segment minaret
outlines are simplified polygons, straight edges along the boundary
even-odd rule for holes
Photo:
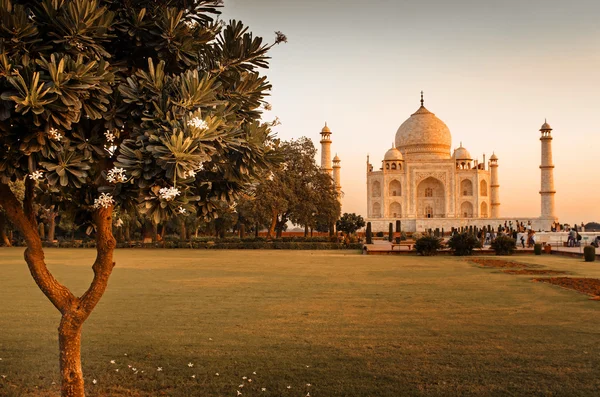
[[[540,192],[541,198],[541,218],[556,220],[555,211],[554,198],[555,194],[553,172],[554,167],[552,157],[552,138],[551,133],[552,129],[549,124],[545,121],[540,130],[541,134],[541,163],[540,167],[541,171],[541,188]]]
[[[333,160],[333,178],[335,189],[337,193],[338,200],[341,205],[341,167],[340,162],[341,162],[340,158],[336,155]]]
[[[322,137],[320,142],[321,144],[321,168],[331,175],[333,174],[333,171],[331,161],[331,153],[330,148],[332,142],[330,138],[331,132],[326,123],[325,125],[320,133]]]
[[[491,176],[490,186],[491,204],[491,218],[499,218],[500,216],[499,186],[498,169],[498,158],[494,152],[490,158],[489,165]]]

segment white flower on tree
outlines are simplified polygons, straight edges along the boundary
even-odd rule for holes
[[[186,209],[180,206],[178,209],[178,213],[181,214],[185,215],[187,213]]]
[[[108,171],[107,178],[106,178],[109,183],[118,183],[125,182],[127,179],[125,172],[126,171],[122,168],[115,167]]]
[[[49,133],[50,138],[54,140],[59,141],[61,140],[63,136],[59,131],[59,130],[53,127],[54,128],[50,128]]]
[[[172,201],[173,199],[181,194],[180,190],[174,187],[168,187],[170,188],[164,187],[166,188],[162,188],[159,190],[159,194],[161,198],[166,200],[167,201]]]
[[[115,223],[115,226],[118,228],[122,227],[124,223],[120,217]],[[111,360],[112,365],[113,364],[115,363],[114,360]]]
[[[107,208],[111,206],[114,202],[114,201],[111,195],[106,193],[102,193],[99,198],[95,199],[93,207],[97,209],[101,208]]]
[[[107,141],[108,142],[114,142],[115,138],[115,136],[111,131],[107,130],[104,134]]]
[[[29,178],[33,180],[38,181],[42,179],[43,177],[43,171],[35,171],[29,175]]]
[[[198,117],[194,117],[187,122],[187,125],[193,127],[203,130],[208,129],[208,125],[205,120],[202,119]]]
[[[189,170],[191,171],[186,171],[184,174],[184,178],[191,178],[196,176],[196,171],[194,170]]]
[[[194,20],[188,20],[184,22],[187,26],[188,28],[193,29],[197,24],[198,23]]]

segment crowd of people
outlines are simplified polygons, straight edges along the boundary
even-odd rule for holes
[[[499,225],[497,232],[493,229],[485,231],[479,231],[477,236],[482,242],[482,246],[490,245],[497,236],[506,235],[511,237],[523,248],[527,247],[532,248],[536,242],[535,231],[532,227],[531,221],[524,223],[517,220],[514,224],[512,221],[505,221],[504,225]]]

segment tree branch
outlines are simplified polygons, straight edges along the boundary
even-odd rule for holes
[[[57,281],[49,271],[44,261],[44,254],[40,237],[35,223],[30,220],[23,208],[7,184],[0,183],[0,204],[4,209],[9,220],[24,236],[27,246],[24,256],[32,276],[39,288],[59,311],[64,314],[76,299],[69,289]],[[31,211],[33,207],[33,188],[26,183],[26,196],[29,200],[28,208]]]
[[[80,308],[83,312],[84,320],[90,314],[105,292],[109,278],[115,265],[113,261],[113,253],[116,246],[116,241],[112,233],[112,218],[113,206],[106,208],[100,208],[93,213],[93,217],[96,228],[96,244],[97,256],[92,268],[94,272],[94,278],[87,291],[80,297]]]

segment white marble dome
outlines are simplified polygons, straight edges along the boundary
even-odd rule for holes
[[[457,160],[472,160],[472,157],[467,149],[463,147],[461,142],[460,148],[455,149],[453,157]]]
[[[451,139],[451,134],[447,125],[422,105],[418,110],[407,119],[398,129],[395,138],[396,147],[400,150],[405,160],[450,159]]]
[[[401,161],[403,160],[402,153],[397,148],[393,147],[386,152],[384,157],[384,161]]]

